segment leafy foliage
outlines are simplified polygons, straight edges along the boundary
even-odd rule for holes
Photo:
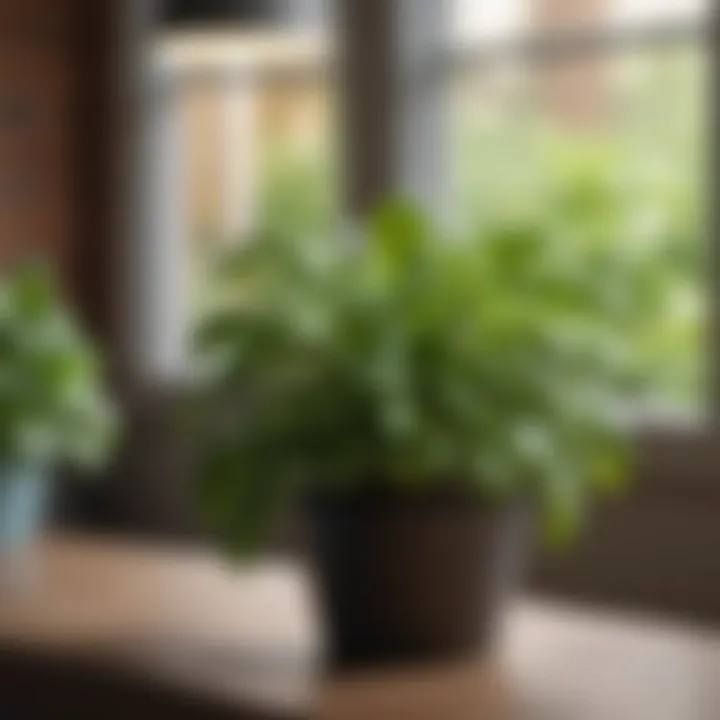
[[[260,543],[275,515],[300,492],[316,487],[336,492],[365,483],[388,484],[411,492],[442,484],[471,488],[490,503],[530,497],[543,507],[552,534],[563,538],[576,527],[589,489],[615,486],[623,480],[624,454],[621,429],[627,395],[640,391],[642,374],[625,340],[656,315],[661,288],[645,277],[643,258],[616,253],[608,238],[617,231],[616,223],[600,223],[583,242],[569,242],[582,228],[575,220],[589,213],[603,214],[607,188],[589,179],[536,212],[493,217],[450,232],[409,205],[394,202],[381,210],[362,228],[333,224],[324,232],[301,233],[271,222],[222,264],[217,283],[226,287],[225,303],[200,326],[197,337],[209,383],[208,412],[203,417],[207,453],[202,475],[203,506],[208,520],[229,549],[241,552]]]
[[[248,550],[261,541],[275,512],[308,487],[343,488],[366,482],[388,482],[412,492],[437,483],[462,483],[490,501],[530,496],[541,504],[555,536],[567,535],[576,525],[593,486],[616,487],[622,480],[626,457],[618,426],[638,411],[697,409],[701,388],[703,166],[701,117],[705,87],[694,57],[665,57],[643,55],[612,94],[607,118],[593,131],[572,132],[529,93],[521,93],[521,105],[499,108],[491,97],[487,114],[474,105],[456,130],[454,201],[465,226],[448,232],[405,206],[386,208],[368,229],[338,226],[331,168],[326,158],[279,157],[267,174],[263,229],[212,279],[211,300],[220,303],[198,334],[212,384],[206,415],[208,462],[202,480],[205,515],[231,550]]]
[[[520,119],[467,130],[460,149],[464,156],[484,159],[484,163],[464,163],[459,183],[461,214],[481,222],[490,215],[533,215],[545,208],[554,214],[566,237],[569,253],[577,245],[603,243],[646,289],[655,286],[650,301],[660,305],[650,318],[647,314],[625,341],[644,371],[648,390],[636,409],[655,412],[696,411],[702,394],[701,348],[704,317],[703,173],[687,139],[637,137],[640,131],[602,137],[564,134]]]
[[[109,449],[115,428],[114,412],[101,390],[99,363],[94,351],[56,297],[49,274],[38,266],[28,266],[10,274],[0,283],[0,459],[3,463],[42,468],[56,462],[67,462],[84,467],[94,466],[102,460]]]

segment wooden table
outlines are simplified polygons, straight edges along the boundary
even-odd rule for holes
[[[530,720],[717,720],[720,716],[720,634],[652,622],[523,601],[509,609],[497,658],[493,662],[398,670],[339,677],[326,676],[321,669],[317,625],[304,573],[291,563],[271,562],[241,570],[230,568],[210,553],[170,551],[77,538],[54,538],[33,549],[19,578],[6,575],[0,597],[0,718],[5,706],[28,718],[118,719],[315,718],[322,720],[496,720],[515,717]]]

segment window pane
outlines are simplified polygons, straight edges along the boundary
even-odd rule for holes
[[[187,338],[195,318],[214,302],[213,272],[226,251],[246,239],[262,217],[269,216],[297,226],[310,223],[335,211],[337,186],[334,176],[335,111],[328,70],[331,56],[326,0],[280,0],[272,5],[237,4],[253,16],[225,16],[236,11],[227,4],[181,3],[179,16],[168,10],[153,47],[152,84],[147,111],[147,213],[151,240],[142,251],[145,282],[143,324],[144,370],[153,380],[165,381],[184,377],[189,370]],[[226,14],[214,16],[211,8]]]
[[[457,82],[454,133],[456,190],[461,215],[476,213],[480,220],[495,212],[519,216],[526,210],[549,203],[554,193],[577,193],[594,182],[606,195],[600,221],[595,212],[587,212],[587,225],[576,226],[568,242],[580,242],[596,234],[598,221],[611,228],[604,239],[642,270],[641,281],[663,289],[663,316],[627,340],[654,385],[652,395],[643,401],[641,411],[678,410],[697,412],[701,407],[703,355],[702,334],[706,291],[703,270],[706,170],[704,166],[707,110],[705,53],[698,47],[675,47],[529,65],[507,62],[464,74]]]
[[[317,37],[273,38],[231,38],[198,40],[174,45],[170,51],[174,56],[174,87],[179,96],[187,185],[187,197],[189,230],[200,256],[206,257],[218,248],[240,240],[255,224],[267,203],[280,201],[279,193],[290,194],[288,184],[294,181],[297,197],[307,195],[307,202],[329,202],[327,195],[336,187],[330,182],[329,167],[334,123],[331,96],[323,69],[326,64],[326,47]],[[317,197],[310,197],[310,186]]]

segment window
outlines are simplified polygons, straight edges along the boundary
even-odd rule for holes
[[[456,1],[454,30],[462,51],[456,54],[453,111],[453,188],[463,212],[489,213],[503,207],[518,212],[531,203],[542,203],[555,193],[589,181],[611,185],[615,200],[607,208],[607,221],[617,220],[617,252],[636,254],[649,280],[664,287],[664,317],[632,340],[634,351],[653,382],[654,392],[632,411],[654,422],[681,417],[697,419],[704,410],[708,390],[705,335],[708,292],[704,270],[708,246],[706,227],[708,184],[708,51],[700,31],[709,14],[709,3],[693,0],[517,0],[500,4]]]
[[[466,215],[543,202],[544,194],[563,181],[572,185],[572,166],[612,181],[621,212],[633,212],[633,228],[615,236],[619,252],[637,253],[667,290],[664,322],[634,340],[634,350],[655,381],[655,392],[636,410],[644,418],[698,418],[706,408],[709,293],[704,270],[709,247],[706,224],[708,184],[708,44],[703,31],[712,10],[707,0],[395,0],[396,11],[404,13],[394,32],[407,35],[398,58],[418,52],[442,35],[441,54],[431,53],[430,76],[437,93],[430,98],[425,87],[408,92],[403,77],[367,97],[393,126],[387,145],[401,167],[384,189],[401,180],[447,186],[450,207]],[[155,251],[147,274],[154,312],[145,318],[149,366],[155,376],[183,374],[183,335],[191,319],[213,296],[206,270],[220,249],[241,240],[268,206],[278,217],[294,213],[306,223],[330,215],[340,206],[341,173],[358,171],[340,167],[339,137],[348,138],[351,156],[380,154],[383,142],[370,142],[372,122],[348,131],[336,106],[331,21],[342,4],[287,0],[285,13],[261,30],[226,24],[222,33],[193,30],[156,34],[153,48],[154,152],[163,154],[161,176],[153,178]],[[393,23],[386,7],[363,32],[379,42],[378,27]],[[413,17],[432,14],[425,30]],[[449,172],[437,172],[439,153]],[[365,42],[365,53],[377,51]]]
[[[262,17],[206,17],[206,12],[178,18],[170,11],[168,24],[156,26],[150,38],[146,149],[148,245],[143,251],[142,311],[135,320],[141,334],[138,370],[144,381],[165,384],[184,379],[191,370],[188,360],[188,328],[213,299],[212,270],[226,248],[242,241],[266,213],[307,222],[333,213],[337,205],[334,96],[330,79],[332,53],[325,6],[321,0],[286,0],[261,13]]]

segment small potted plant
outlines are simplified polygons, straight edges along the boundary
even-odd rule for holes
[[[206,375],[201,501],[204,516],[226,550],[244,556],[260,548],[284,509],[296,502],[306,509],[321,605],[325,610],[333,659],[346,663],[447,657],[489,648],[501,599],[514,583],[528,517],[537,514],[551,539],[563,540],[575,531],[592,488],[618,486],[626,463],[621,420],[634,365],[619,340],[636,320],[628,261],[595,240],[568,245],[569,237],[543,217],[494,218],[479,228],[449,232],[411,206],[397,202],[382,209],[360,227],[341,226],[304,235],[280,223],[270,223],[224,263],[214,288],[223,299],[197,331]]]
[[[4,552],[24,546],[39,531],[50,490],[50,476],[58,466],[67,464],[87,469],[96,468],[109,451],[116,423],[113,410],[103,391],[98,360],[94,350],[77,327],[57,296],[49,271],[37,265],[27,265],[9,272],[0,282],[0,551]]]

